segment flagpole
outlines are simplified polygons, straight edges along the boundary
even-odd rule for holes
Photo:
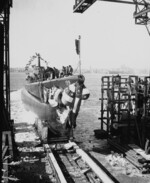
[[[79,34],[79,74],[81,74],[81,36]]]
[[[79,34],[79,38],[75,40],[76,52],[79,56],[79,60],[78,64],[79,70],[79,74],[81,74],[81,37]]]

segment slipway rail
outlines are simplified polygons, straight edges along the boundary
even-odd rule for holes
[[[88,154],[78,147],[74,142],[69,142],[71,143],[63,144],[53,144],[55,145],[46,144],[44,145],[45,151],[46,151],[49,163],[53,170],[55,178],[57,179],[57,182],[62,183],[68,183],[66,182],[73,183],[114,183],[114,182],[109,175],[94,162],[88,155]]]
[[[45,144],[44,147],[47,152],[48,159],[50,164],[50,166],[52,166],[55,176],[56,174],[57,182],[62,183],[67,183],[67,182],[58,164],[51,150],[51,149],[48,144]]]

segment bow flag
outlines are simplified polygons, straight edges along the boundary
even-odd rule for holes
[[[80,52],[80,38],[78,41],[76,38],[75,43],[76,48],[76,52],[79,56]]]

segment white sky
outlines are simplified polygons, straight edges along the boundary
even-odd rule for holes
[[[98,1],[82,14],[73,13],[73,5],[75,4],[75,0],[13,0],[13,7],[10,12],[10,67],[24,67],[30,58],[36,52],[40,53],[42,57],[50,63],[52,67],[55,66],[59,68],[70,64],[74,67],[76,67],[79,59],[75,49],[75,40],[81,34],[81,54],[82,68],[89,68],[90,66],[93,68],[112,68],[119,67],[123,65],[135,68],[148,68],[150,64],[149,57],[150,59],[150,38],[145,27],[141,25],[136,25],[133,16],[135,9],[135,5],[131,5]]]

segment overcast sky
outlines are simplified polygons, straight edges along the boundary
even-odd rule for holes
[[[141,25],[135,25],[133,14],[135,10],[135,6],[131,5],[98,1],[82,14],[73,13],[73,5],[75,4],[75,0],[13,0],[13,7],[10,12],[10,67],[24,67],[30,58],[36,52],[40,53],[43,58],[49,62],[51,66],[55,66],[59,68],[70,64],[74,67],[76,67],[79,59],[75,49],[75,40],[81,34],[81,54],[82,68],[113,68],[123,66],[128,66],[134,68],[150,68],[150,38],[145,27]]]

